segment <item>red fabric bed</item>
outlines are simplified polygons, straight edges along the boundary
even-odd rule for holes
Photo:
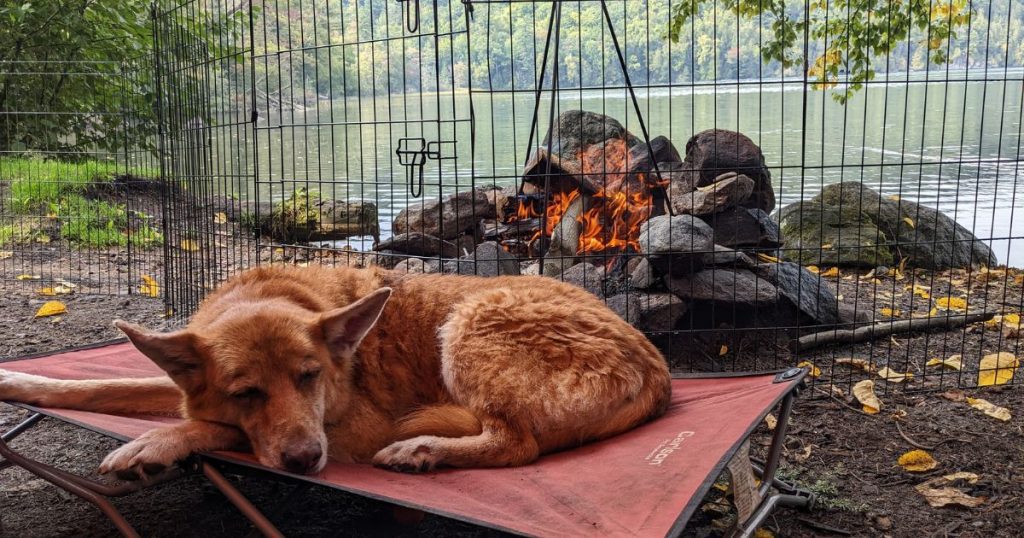
[[[649,536],[673,534],[681,529],[720,470],[765,414],[794,387],[794,381],[774,383],[775,374],[674,379],[672,404],[666,416],[623,435],[566,452],[546,456],[534,464],[519,468],[497,469],[450,470],[423,475],[407,475],[380,470],[366,465],[329,464],[320,474],[301,478],[331,487],[507,531],[544,536]],[[160,371],[129,344],[124,343],[5,363],[0,368],[67,379],[134,377],[150,376]],[[44,413],[120,439],[132,438],[173,419],[146,417],[123,417],[59,409],[45,409]],[[258,466],[249,454],[217,453],[215,458],[248,466]]]

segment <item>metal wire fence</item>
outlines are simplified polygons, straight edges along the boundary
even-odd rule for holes
[[[1010,381],[1020,350],[1021,279],[1020,170],[1024,58],[1013,46],[1024,20],[1010,2],[930,3],[923,24],[897,31],[901,12],[860,13],[826,3],[781,5],[754,15],[721,2],[595,0],[574,2],[403,0],[252,2],[169,0],[154,5],[155,65],[152,78],[159,136],[153,138],[163,187],[159,216],[161,240],[161,256],[165,298],[179,320],[189,316],[209,289],[240,268],[269,263],[379,265],[411,273],[540,274],[582,285],[647,334],[677,370],[757,370],[810,362],[819,370],[819,395],[873,380],[877,390],[934,390]],[[893,36],[884,50],[820,30],[814,24],[866,20]],[[141,151],[110,159],[134,170],[150,165]],[[93,253],[61,241],[65,253]],[[24,113],[0,113],[7,126]],[[147,147],[126,136],[125,147]]]
[[[156,271],[162,258],[163,227],[159,219],[164,196],[155,155],[156,134],[151,91],[147,92],[148,74],[152,72],[147,59],[129,65],[118,62],[0,61],[0,242],[0,278],[7,284],[20,282],[37,289],[44,295],[60,295],[76,288],[85,293],[128,293],[138,288],[141,275]]]

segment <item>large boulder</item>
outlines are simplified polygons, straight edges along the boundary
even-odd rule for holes
[[[686,153],[685,162],[691,165],[692,170],[700,171],[697,187],[709,186],[721,175],[728,172],[745,175],[754,181],[753,193],[742,205],[746,207],[757,208],[769,213],[775,208],[775,199],[771,181],[771,176],[759,147],[749,138],[738,132],[720,129],[711,129],[699,133],[690,138],[686,145]]]
[[[990,248],[953,219],[935,209],[895,197],[886,197],[858,182],[844,182],[827,186],[820,194],[808,202],[794,203],[780,211],[779,220],[786,243],[785,258],[804,264],[812,263],[874,267],[878,265],[898,265],[905,258],[908,266],[937,270],[983,265],[994,266],[999,262]]]
[[[396,235],[412,233],[424,234],[446,240],[455,239],[464,232],[476,229],[481,219],[496,217],[494,189],[479,189],[463,191],[447,197],[443,201],[439,199],[427,200],[412,204],[398,214],[393,224],[393,231]]]

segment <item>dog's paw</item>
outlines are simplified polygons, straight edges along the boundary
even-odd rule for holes
[[[374,457],[372,461],[375,466],[395,471],[411,473],[417,473],[428,472],[436,468],[441,461],[439,451],[433,442],[435,438],[428,436],[422,436],[396,442],[380,450]]]
[[[192,450],[177,431],[171,428],[158,428],[145,434],[108,454],[99,467],[100,474],[113,474],[118,478],[124,480],[144,480],[163,471],[177,462],[183,460],[191,454]]]

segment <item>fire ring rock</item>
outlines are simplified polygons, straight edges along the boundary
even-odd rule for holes
[[[681,298],[691,300],[734,304],[748,307],[763,308],[775,305],[778,299],[778,289],[767,281],[756,276],[753,272],[743,269],[714,268],[686,276],[666,278],[668,289]]]
[[[775,208],[775,199],[771,181],[771,176],[759,147],[748,137],[738,132],[719,129],[711,129],[699,133],[690,138],[686,145],[686,156],[684,162],[690,164],[693,170],[699,171],[698,187],[710,185],[723,173],[733,172],[747,176],[754,181],[753,192],[748,200],[741,204],[745,207],[758,208],[769,213]]]

